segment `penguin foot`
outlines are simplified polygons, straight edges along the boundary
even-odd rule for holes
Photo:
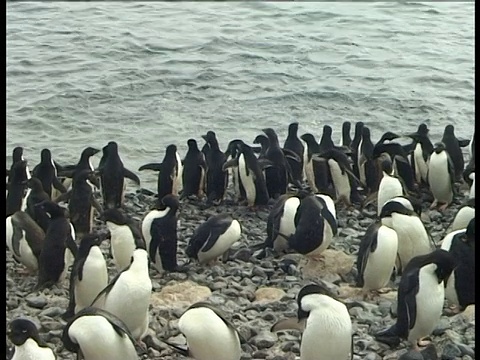
[[[430,340],[426,340],[427,337],[426,337],[419,339],[416,344],[418,349],[418,347],[425,347],[431,343],[431,341]],[[419,348],[418,351],[420,351]]]
[[[17,272],[18,276],[19,275],[29,276],[34,275],[34,271],[33,273],[30,269],[26,268],[19,268]]]
[[[460,313],[461,312],[459,307],[456,305],[452,305],[443,311],[446,316],[452,316]]]
[[[441,212],[445,211],[448,206],[448,203],[445,203],[441,205],[441,206],[437,209]]]
[[[434,200],[431,205],[430,208],[431,210],[436,208],[438,203],[436,202],[438,201]]]

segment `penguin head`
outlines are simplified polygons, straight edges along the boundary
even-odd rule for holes
[[[357,122],[356,121],[355,128],[355,134],[361,135],[363,127],[364,127],[364,123],[361,121]]]
[[[213,131],[209,131],[204,135],[202,135],[202,137],[204,140],[208,142],[216,140],[216,133]]]
[[[51,151],[48,149],[46,148],[41,151],[41,162],[51,162],[52,157],[51,156]]]
[[[437,142],[434,146],[434,151],[436,154],[440,154],[443,150],[444,152],[446,148],[445,149],[445,144],[442,142]]]
[[[417,134],[427,136],[429,132],[429,130],[426,124],[425,123],[421,123],[423,124],[420,124],[417,130]]]
[[[435,273],[438,279],[439,284],[442,281],[446,281],[453,271],[457,265],[457,262],[453,256],[448,251],[441,249],[436,249],[430,254],[432,259],[432,263],[436,265]]]
[[[369,139],[370,137],[370,131],[368,127],[364,126],[363,126],[361,130],[362,132],[361,131],[362,137],[362,139]]]
[[[324,125],[323,128],[323,136],[326,137],[331,137],[332,133],[332,127],[328,125]]]
[[[448,124],[448,126],[447,124],[444,130],[444,135],[447,135],[454,136],[454,126],[452,124]]]
[[[313,144],[317,144],[316,140],[315,139],[313,134],[309,133],[302,134],[300,138],[307,143],[307,145]]]
[[[391,175],[393,174],[393,170],[392,161],[391,161],[389,156],[387,157],[383,157],[383,159],[381,161],[381,168],[383,172],[389,175]]]
[[[298,307],[297,314],[298,321],[308,318],[310,311],[314,309],[317,305],[312,302],[305,303],[306,297],[310,295],[324,295],[336,300],[336,296],[327,287],[322,281],[315,284],[309,284],[303,287],[299,292],[297,296],[297,303]]]
[[[41,202],[34,205],[36,207],[46,212],[52,219],[61,217],[65,217],[67,216],[67,212],[65,208],[54,202],[49,200],[45,200]]]
[[[271,143],[273,141],[278,141],[278,137],[274,129],[270,128],[265,128],[261,130],[267,135],[267,136]]]
[[[265,135],[261,134],[257,135],[253,142],[255,144],[259,144],[263,146],[263,145],[268,144],[269,140],[268,139]]]
[[[402,203],[398,201],[389,200],[384,204],[379,215],[380,220],[381,219],[386,217],[390,217],[393,213],[396,213],[410,216],[414,214],[416,215],[416,213],[412,210],[408,208]]]
[[[116,208],[111,208],[102,212],[99,219],[107,223],[110,222],[117,225],[126,225],[126,217],[125,215],[120,209]]]
[[[176,145],[172,144],[171,144],[166,147],[166,155],[172,155],[176,154],[177,150],[177,149]]]
[[[93,246],[100,246],[103,241],[107,239],[110,235],[110,232],[93,232],[83,235],[83,236],[80,242],[79,248],[79,252],[82,252],[83,249],[88,250]]]
[[[397,134],[390,131],[388,131],[384,133],[381,138],[381,142],[390,141],[391,141],[400,137],[400,135],[397,135]]]
[[[13,150],[12,154],[12,158],[13,162],[21,161],[24,160],[23,157],[23,147],[15,147]]]
[[[296,135],[298,130],[299,124],[298,122],[293,122],[289,125],[288,130],[288,134],[292,136],[294,136]]]
[[[96,154],[100,152],[100,150],[92,147],[88,147],[84,149],[82,153],[82,157],[84,157],[88,158],[95,155]]]
[[[187,140],[187,145],[189,150],[197,150],[198,152],[198,145],[196,140],[192,138],[191,138]]]
[[[32,176],[31,178],[26,181],[26,183],[27,187],[35,191],[43,190],[43,186],[41,182],[38,178]]]
[[[178,209],[180,204],[177,196],[176,196],[172,194],[167,194],[161,199],[161,203],[166,207],[167,207],[171,209],[174,214],[177,209]]]
[[[238,151],[241,150],[241,146],[243,143],[243,141],[239,139],[235,139],[231,141],[230,141],[225,152],[225,155],[228,157],[230,154],[232,158],[236,158],[238,154]]]
[[[8,338],[14,345],[19,346],[23,345],[27,339],[33,339],[40,345],[45,345],[43,341],[41,340],[37,326],[31,321],[27,319],[23,318],[19,318],[10,322],[9,327],[7,334]]]
[[[344,121],[342,125],[342,130],[345,132],[349,133],[351,129],[351,122],[347,121]]]
[[[27,161],[25,160],[16,161],[13,165],[11,177],[11,182],[13,183],[17,183],[26,184],[27,179],[27,175],[26,171],[27,167]]]

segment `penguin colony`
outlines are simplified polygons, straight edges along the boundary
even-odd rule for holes
[[[150,211],[135,218],[129,217],[124,210],[126,179],[141,185],[138,175],[123,166],[117,142],[111,141],[105,146],[97,168],[92,167],[91,158],[101,150],[89,147],[83,151],[77,164],[63,166],[53,160],[50,150],[42,149],[40,162],[31,173],[21,147],[14,148],[11,167],[7,169],[6,242],[8,253],[21,265],[27,276],[36,277],[35,292],[54,286],[68,287],[69,304],[65,311],[62,341],[65,348],[87,359],[136,359],[145,354],[144,339],[150,322],[149,310],[154,278],[168,272],[184,272],[191,260],[206,266],[229,260],[229,249],[247,229],[229,212],[213,215],[197,226],[186,246],[187,263],[179,264],[177,258],[177,224],[182,202],[197,199],[204,209],[225,202],[228,183],[233,182],[234,200],[251,212],[269,210],[264,243],[249,245],[256,257],[280,256],[292,252],[301,254],[309,261],[323,261],[323,253],[335,239],[338,230],[337,207],[364,209],[373,206],[377,215],[361,239],[356,263],[358,287],[364,300],[373,298],[393,284],[392,278],[398,277],[397,322],[372,333],[376,340],[394,347],[407,340],[414,351],[419,351],[424,338],[431,335],[441,316],[445,300],[454,314],[475,303],[474,266],[475,219],[474,208],[474,133],[470,141],[456,139],[452,125],[446,125],[442,139],[431,142],[426,124],[421,124],[415,132],[401,135],[387,132],[374,144],[367,124],[356,122],[353,140],[350,135],[351,123],[344,122],[340,144],[334,145],[331,126],[325,126],[319,143],[311,132],[298,136],[299,123],[290,124],[283,148],[274,129],[267,128],[250,144],[235,138],[223,152],[215,133],[209,130],[202,138],[206,141],[201,150],[195,139],[188,139],[188,151],[182,161],[175,145],[168,145],[162,163],[148,163],[137,169],[159,171],[155,204]],[[279,320],[271,327],[270,332],[301,331],[300,360],[354,359],[353,330],[347,302],[331,291],[321,278],[300,288],[296,296],[298,310],[296,316]],[[232,321],[232,315],[206,301],[194,303],[183,311],[177,325],[186,340],[186,347],[160,339],[174,351],[198,360],[240,360],[245,342]],[[19,317],[8,324],[8,339],[15,348],[13,359],[55,359],[55,354],[42,339],[35,323]],[[439,245],[433,242],[422,221],[422,206],[443,211],[455,200],[462,201],[466,200]],[[426,205],[418,202],[420,191],[428,193],[432,201]],[[107,268],[112,263],[117,274],[109,280]],[[109,253],[101,252],[101,242],[109,242]],[[101,231],[94,228],[94,218],[104,224]],[[468,159],[464,162],[461,148],[468,146]],[[401,138],[410,140],[402,145]]]

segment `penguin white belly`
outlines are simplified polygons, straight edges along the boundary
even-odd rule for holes
[[[247,174],[247,167],[244,156],[243,154],[240,154],[238,162],[239,162],[238,168],[239,176],[242,182],[245,192],[248,204],[248,206],[253,206],[255,202],[256,194],[256,189],[254,181],[253,173],[250,169],[249,174]]]
[[[135,360],[138,358],[135,348],[128,336],[121,336],[117,333],[109,322],[103,316],[84,316],[77,319],[70,327],[68,331],[69,337],[75,342],[79,344],[85,359],[90,360],[112,360],[116,359]]]
[[[366,178],[365,167],[366,161],[362,161],[360,165],[359,166],[359,179],[362,186],[366,186]]]
[[[324,308],[312,310],[307,320],[306,327],[302,335],[300,350],[300,360],[347,360],[351,350],[352,332],[352,326],[349,313],[347,309],[333,308],[328,306]]]
[[[348,201],[350,200],[350,196],[351,188],[347,172],[342,173],[342,171],[340,167],[336,161],[332,159],[329,159],[328,162],[332,178],[333,183],[335,188],[336,196],[337,200],[342,198]]]
[[[451,227],[451,231],[461,230],[466,228],[471,219],[475,217],[475,209],[469,206],[463,206],[457,213],[452,223]]]
[[[430,157],[428,172],[428,182],[433,196],[437,202],[450,204],[453,198],[452,186],[450,176],[448,170],[448,163],[447,156],[445,150],[439,154],[432,153]]]
[[[29,338],[23,344],[19,346],[15,346],[15,352],[11,360],[55,360],[55,356],[51,348],[44,347],[40,347],[35,340]]]
[[[239,179],[239,172],[237,167],[234,167],[230,169],[230,171],[233,181],[234,191],[238,202],[241,198],[240,186]]]
[[[38,269],[38,260],[33,253],[25,238],[25,234],[23,234],[22,238],[20,241],[20,255],[21,255],[20,259],[18,259],[21,263],[31,271],[37,271]]]
[[[432,246],[425,228],[420,218],[396,213],[392,213],[392,228],[397,232],[398,240],[398,253],[401,263],[401,267],[404,268],[409,261],[415,256],[429,254],[432,250]]]
[[[427,181],[428,166],[423,157],[423,151],[420,143],[417,143],[414,152],[415,174],[415,178],[418,184],[422,181],[420,180]]]
[[[90,250],[83,266],[83,272],[82,281],[76,278],[75,289],[75,314],[86,307],[90,306],[100,291],[104,289],[108,284],[108,275],[106,262],[101,249],[97,246],[93,246]],[[95,304],[102,309],[104,305],[104,296]]]
[[[239,240],[241,235],[241,228],[239,223],[237,220],[233,220],[229,228],[222,234],[218,238],[212,248],[210,248],[207,252],[203,252],[202,249],[198,252],[197,258],[198,257],[199,262],[204,263],[208,262],[217,258],[222,255],[230,248],[232,244]]]
[[[199,184],[199,188],[197,196],[199,197],[203,197],[205,193],[205,171],[203,167],[202,166],[200,180]]]
[[[441,245],[441,249],[448,251],[450,250],[451,245],[453,238],[456,234],[464,233],[466,232],[466,228],[462,228],[464,229],[453,230],[446,235],[441,241],[440,243]]]
[[[197,360],[239,360],[241,356],[241,348],[239,338],[236,332],[225,324],[211,309],[205,308],[194,308],[189,310],[179,319],[178,326],[180,330],[186,338],[189,349],[193,357]]]
[[[285,203],[282,217],[280,221],[279,232],[284,235],[287,236],[294,234],[296,229],[294,220],[298,207],[300,204],[300,199],[297,197],[292,197],[287,199]],[[274,240],[274,251],[280,252],[289,248],[287,240],[281,236],[277,236]]]
[[[26,192],[26,195],[22,198],[21,209],[19,210],[23,211],[26,211],[27,205],[27,200],[31,192],[31,190],[29,187]],[[53,197],[52,198],[53,200]]]
[[[328,210],[332,215],[336,220],[336,211],[335,204],[331,197],[329,195],[321,194],[316,194],[315,196],[324,200]]]
[[[116,266],[118,270],[122,270],[128,266],[131,262],[131,258],[136,247],[134,238],[128,226],[118,226],[114,224],[109,223],[109,228],[111,235],[111,252]]]
[[[145,278],[137,273],[128,271],[123,273],[105,299],[104,309],[114,314],[122,320],[132,333],[135,339],[141,339],[145,334],[148,329],[149,313],[148,311],[149,307],[152,288],[152,284],[149,277]]]
[[[177,151],[176,153],[177,169],[176,188],[177,192],[173,195],[176,195],[183,190],[183,166],[182,161],[180,156]]]
[[[69,269],[73,264],[74,260],[74,256],[70,249],[66,248],[65,247],[64,258],[64,268],[59,278],[59,283],[60,283],[64,282],[67,278],[67,274],[69,270]]]
[[[416,319],[415,324],[411,330],[409,331],[408,340],[415,343],[420,338],[431,334],[438,322],[441,316],[444,303],[444,298],[445,294],[443,281],[439,283],[437,278],[434,274],[435,264],[430,264],[421,268],[419,272],[419,288],[418,292],[415,296],[416,304]]]
[[[473,171],[469,176],[472,181],[473,181],[469,191],[468,198],[471,199],[475,198],[475,174]]]
[[[369,253],[367,262],[363,274],[364,284],[363,288],[366,290],[374,290],[383,288],[387,285],[393,271],[397,254],[398,246],[398,240],[397,233],[392,229],[383,225],[377,230],[377,245],[375,251]]]
[[[398,196],[403,196],[403,188],[401,182],[397,178],[384,174],[383,175],[382,179],[379,185],[377,196],[377,214],[380,215],[382,209],[385,203],[385,202]]]
[[[447,282],[447,286],[445,288],[445,296],[450,305],[459,305],[459,302],[457,294],[455,287],[455,269],[449,277]]]

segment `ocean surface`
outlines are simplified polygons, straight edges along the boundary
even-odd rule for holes
[[[194,138],[203,146],[202,134],[214,129],[223,150],[231,139],[240,138],[249,143],[266,127],[274,127],[283,143],[290,121],[300,122],[299,133],[312,132],[319,141],[324,123],[332,125],[334,141],[339,143],[342,121],[364,121],[370,128],[374,142],[387,130],[403,133],[414,131],[422,121],[428,124],[432,141],[440,141],[446,123],[454,123],[457,137],[470,139],[474,126],[474,3],[468,2],[303,3],[261,2],[206,3],[116,2],[7,2],[7,168],[11,162],[11,152],[15,146],[23,146],[31,168],[40,161],[40,150],[48,147],[59,164],[77,163],[82,150],[89,145],[100,149],[110,140],[118,142],[121,156],[126,166],[139,174],[143,186],[155,191],[157,174],[151,171],[136,171],[144,163],[162,161],[167,144],[176,144],[181,156],[185,155],[187,139]]]

